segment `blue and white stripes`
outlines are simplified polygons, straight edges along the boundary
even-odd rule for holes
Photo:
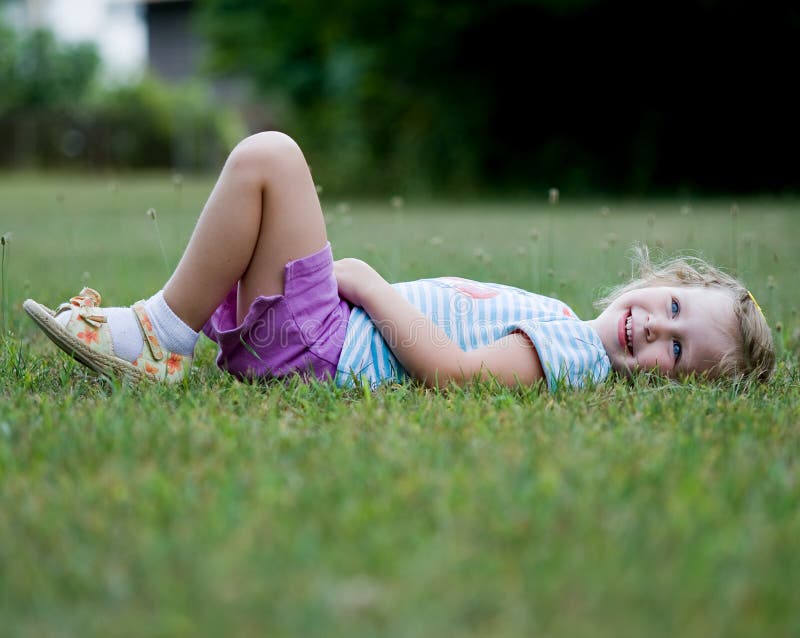
[[[504,285],[481,283],[458,278],[439,278],[394,284],[395,289],[426,316],[441,327],[450,339],[466,351],[481,347],[516,331],[523,331],[530,339],[536,348],[551,391],[561,384],[580,387],[587,381],[599,382],[610,373],[610,363],[598,334],[586,323],[578,320],[573,311],[560,301]],[[337,385],[348,387],[359,381],[374,387],[382,383],[401,381],[409,377],[367,314],[360,308],[354,308],[351,314],[336,376]]]

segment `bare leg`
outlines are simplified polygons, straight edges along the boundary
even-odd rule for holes
[[[164,297],[173,312],[194,330],[199,330],[235,283],[239,281],[237,317],[240,323],[251,303],[259,295],[282,294],[284,284],[284,266],[289,261],[309,255],[321,249],[327,241],[323,215],[309,168],[300,149],[292,139],[277,131],[254,135],[242,141],[231,153],[200,217],[182,259],[164,289]]]

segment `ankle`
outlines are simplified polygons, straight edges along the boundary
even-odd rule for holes
[[[115,355],[132,363],[141,355],[144,345],[140,327],[131,308],[123,307],[103,308],[108,324]]]
[[[174,313],[164,298],[163,290],[157,293],[145,302],[144,306],[162,346],[169,351],[186,356],[192,356],[199,334]]]

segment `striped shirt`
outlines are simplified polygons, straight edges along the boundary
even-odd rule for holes
[[[454,277],[446,277],[394,284],[394,288],[414,306],[444,330],[448,337],[466,351],[481,347],[519,330],[528,336],[536,348],[550,391],[562,384],[579,387],[588,381],[599,382],[609,374],[611,366],[599,335],[589,324],[578,319],[572,310],[560,301],[501,284],[481,283]],[[335,381],[338,386],[351,387],[360,381],[374,388],[383,383],[404,381],[410,377],[364,310],[356,306],[350,316]]]

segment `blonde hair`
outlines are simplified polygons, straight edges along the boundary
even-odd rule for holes
[[[731,335],[737,347],[725,353],[711,371],[712,375],[738,379],[751,378],[766,382],[773,373],[776,357],[772,334],[763,313],[753,297],[741,282],[697,257],[678,257],[655,264],[651,261],[647,245],[636,245],[633,250],[632,262],[635,274],[632,280],[613,289],[604,297],[595,302],[595,306],[602,309],[627,292],[648,287],[680,286],[718,289],[728,293],[732,297],[736,329]]]

